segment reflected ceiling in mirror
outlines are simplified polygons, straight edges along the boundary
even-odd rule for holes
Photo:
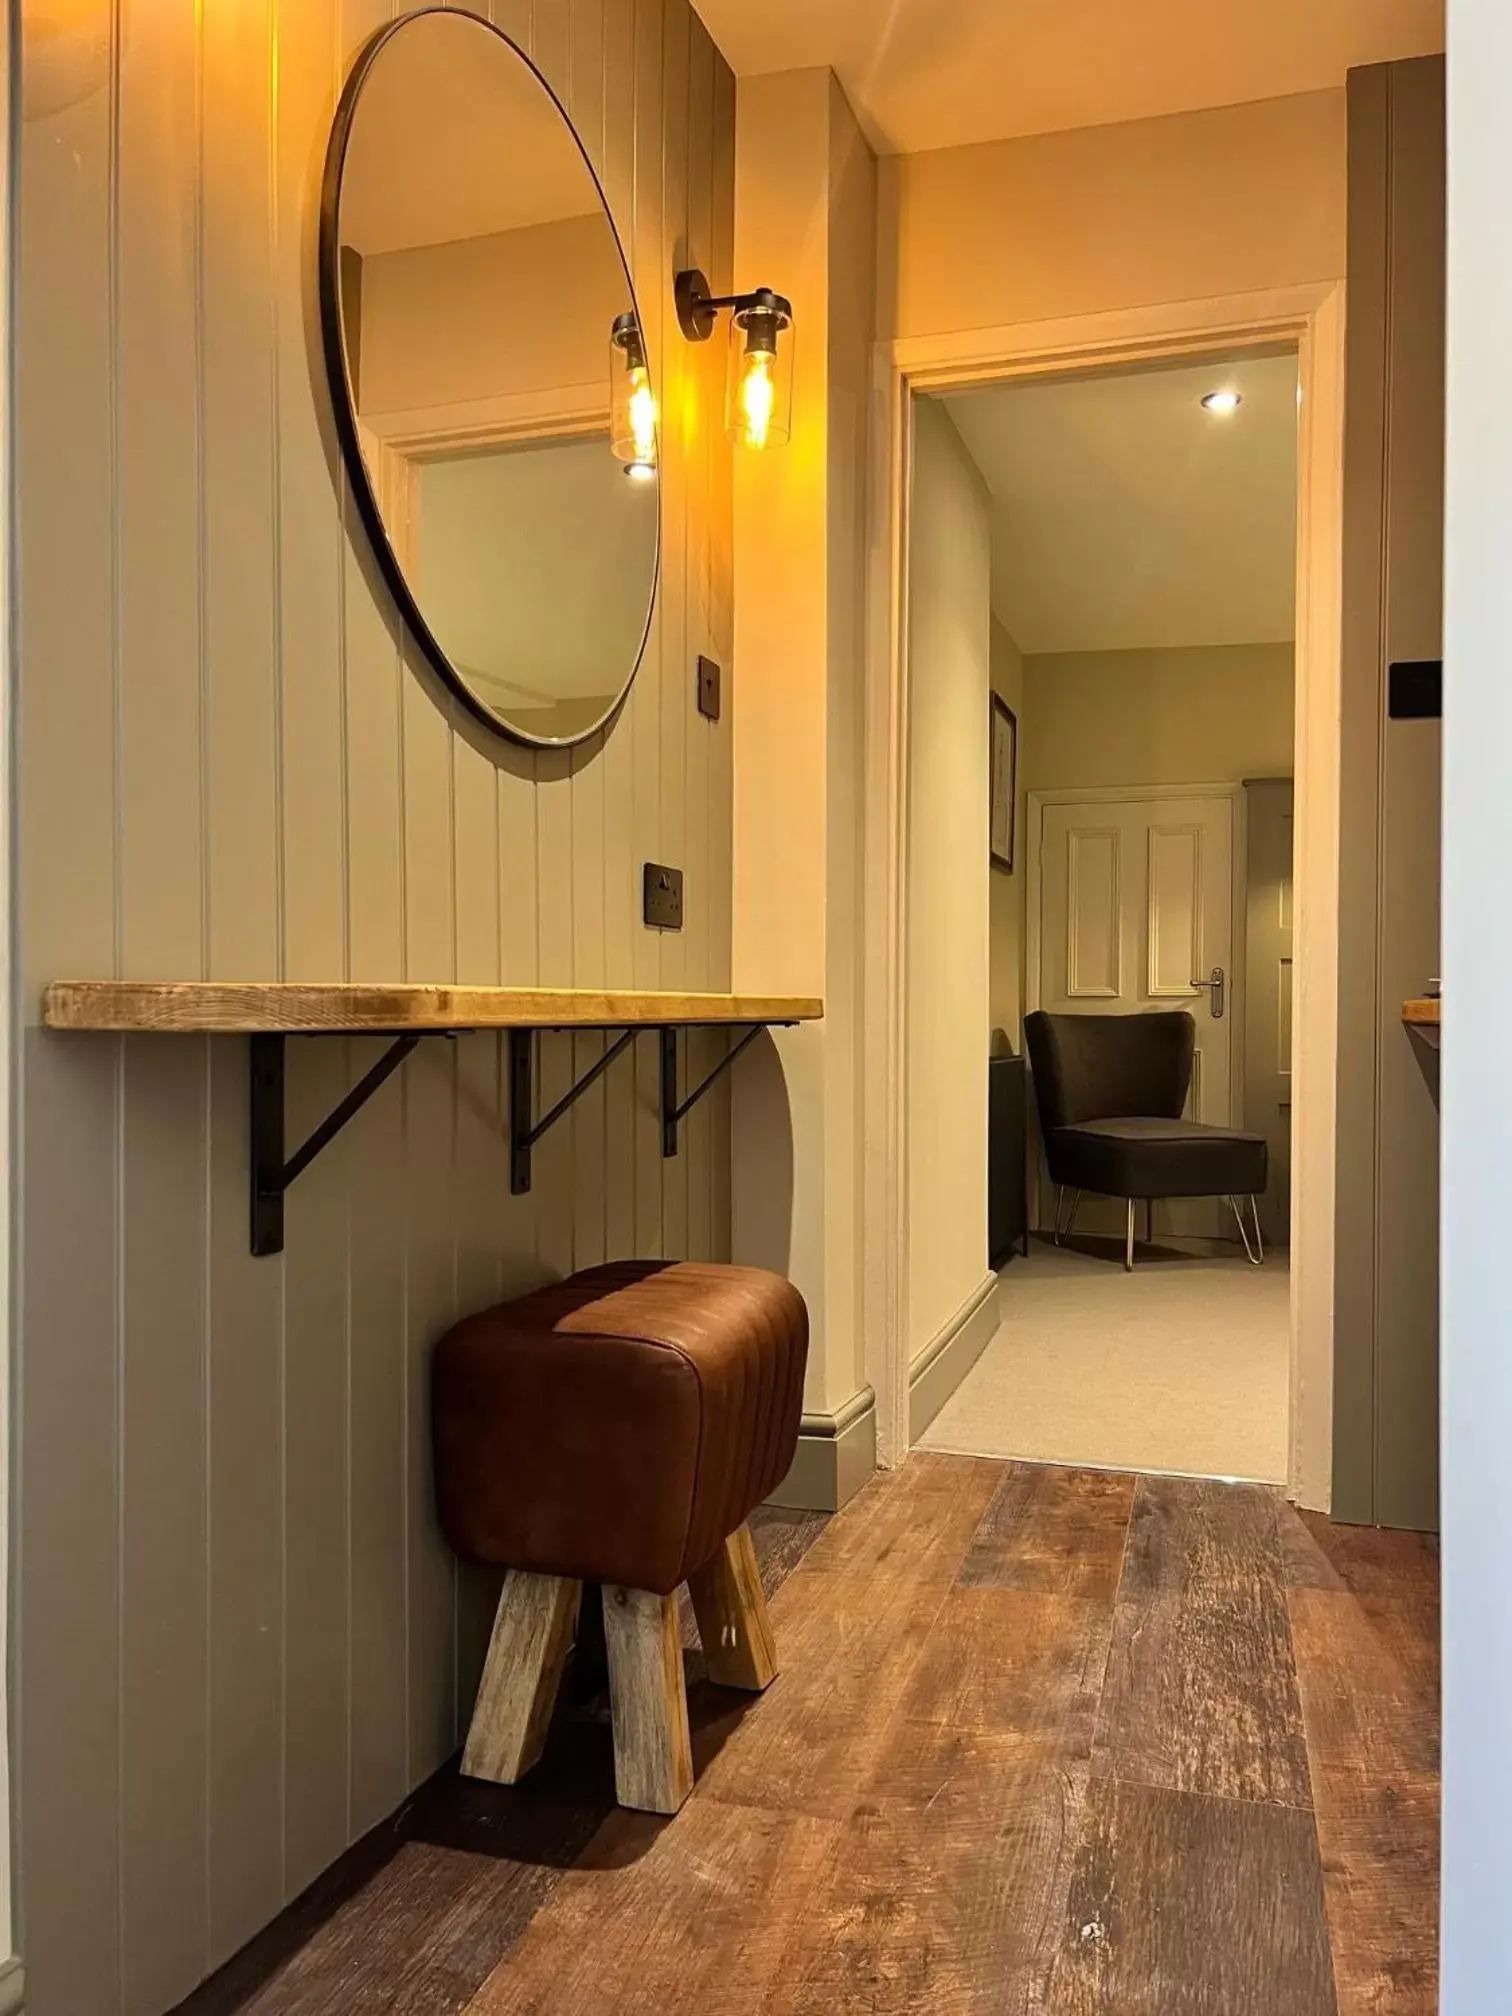
[[[480,720],[521,742],[574,743],[603,725],[624,697],[643,651],[656,590],[660,525],[655,443],[645,374],[628,442],[613,424],[617,380],[644,357],[627,263],[597,180],[566,114],[530,62],[500,31],[469,13],[439,7],[404,16],[369,43],[344,92],[328,156],[322,224],[321,293],[327,360],[349,474],[384,573],[430,662]]]

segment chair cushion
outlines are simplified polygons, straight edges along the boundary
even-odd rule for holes
[[[1091,1121],[1055,1130],[1047,1139],[1047,1161],[1056,1182],[1100,1194],[1129,1198],[1159,1198],[1259,1194],[1267,1187],[1268,1147],[1260,1135],[1188,1121],[1140,1116]]]
[[[706,1561],[784,1477],[796,1452],[809,1327],[803,1299],[788,1281],[762,1270],[697,1263],[624,1262],[594,1269],[468,1318],[440,1341],[433,1367],[435,1470],[440,1519],[454,1549],[467,1560],[668,1594]]]

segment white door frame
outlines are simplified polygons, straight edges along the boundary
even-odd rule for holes
[[[1271,345],[1297,347],[1300,385],[1296,755],[1297,818],[1295,1083],[1293,1201],[1290,1492],[1305,1506],[1326,1510],[1331,1493],[1339,781],[1344,343],[1343,284],[1335,281],[1235,297],[900,340],[876,346],[873,377],[866,692],[864,1320],[868,1378],[876,1393],[879,1461],[895,1465],[908,1449],[907,1229],[906,986],[909,717],[907,565],[915,394]]]

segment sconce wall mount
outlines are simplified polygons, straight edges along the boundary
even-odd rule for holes
[[[772,316],[779,330],[792,327],[792,303],[769,288],[758,288],[747,293],[724,296],[714,296],[705,275],[697,268],[680,271],[675,278],[674,297],[679,324],[685,337],[692,342],[705,342],[713,335],[719,311],[729,309],[739,321],[748,316]]]

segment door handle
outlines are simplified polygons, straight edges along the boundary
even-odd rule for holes
[[[1188,983],[1195,989],[1205,989],[1209,991],[1212,1020],[1223,1019],[1225,1004],[1226,975],[1222,966],[1214,966],[1209,979],[1194,978]]]

